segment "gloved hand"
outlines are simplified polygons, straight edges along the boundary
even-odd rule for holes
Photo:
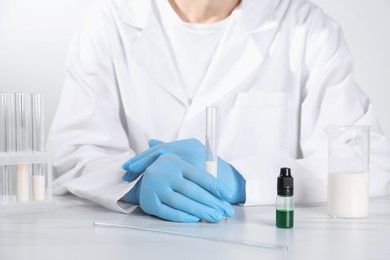
[[[149,149],[137,155],[131,159],[124,163],[122,167],[126,172],[122,179],[130,182],[134,180],[141,174],[162,154],[175,154],[183,160],[197,167],[204,169],[205,159],[205,150],[204,145],[195,139],[187,139],[166,143],[157,140],[151,139],[149,142]]]
[[[225,201],[232,197],[232,193],[227,186],[201,168],[192,165],[173,154],[162,154],[146,169],[142,178],[131,191],[121,199],[131,203],[135,203],[139,202],[140,206],[146,213],[160,217],[169,220],[179,222],[196,222],[200,220],[205,220],[209,222],[220,222],[225,216],[229,217],[234,214],[234,210],[230,204]]]
[[[134,157],[125,163],[122,168],[128,172],[121,178],[126,181],[132,181],[145,171],[145,169],[151,165],[160,155],[170,153],[174,154],[189,163],[200,168],[204,169],[205,161],[205,146],[195,139],[188,139],[167,143],[157,140],[151,139],[149,142],[150,149]],[[232,197],[226,200],[230,203],[240,203],[245,202],[246,197],[245,194],[245,180],[236,169],[234,169],[229,163],[218,157],[218,177],[232,192]]]
[[[232,196],[226,200],[228,201],[226,202],[233,203],[241,203],[245,202],[246,198],[245,180],[237,170],[230,164],[225,161],[219,157],[218,158],[218,174],[217,178],[223,182],[232,192]]]

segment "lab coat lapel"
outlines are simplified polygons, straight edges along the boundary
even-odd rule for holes
[[[273,1],[268,1],[244,0],[241,5],[236,9],[231,18],[217,48],[208,70],[200,87],[190,106],[184,122],[186,123],[199,113],[204,111],[205,107],[215,104],[221,98],[236,88],[257,68],[262,64],[266,54],[259,49],[252,36],[253,34],[257,35],[270,30],[275,29],[278,25],[275,16],[275,7]],[[250,12],[257,12],[256,15],[263,16],[263,20],[252,21]]]
[[[144,71],[148,76],[154,80],[186,107],[188,106],[188,99],[181,84],[177,69],[174,63],[173,54],[161,26],[158,10],[153,0],[151,3],[149,18],[147,18],[145,26],[130,50],[131,56],[134,60]]]

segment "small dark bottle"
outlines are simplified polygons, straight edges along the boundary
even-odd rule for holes
[[[277,188],[276,211],[276,227],[285,229],[294,227],[294,201],[293,199],[294,187],[293,177],[292,177],[290,168],[280,168],[280,174],[277,181]]]

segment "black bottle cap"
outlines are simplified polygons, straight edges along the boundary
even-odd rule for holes
[[[277,194],[281,196],[293,196],[294,192],[294,186],[293,177],[292,177],[290,168],[288,168],[284,167],[280,169],[280,174],[277,181]]]

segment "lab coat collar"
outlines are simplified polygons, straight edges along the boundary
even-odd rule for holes
[[[131,56],[147,74],[157,82],[188,109],[184,123],[204,110],[206,106],[215,104],[218,100],[238,86],[246,78],[262,63],[265,55],[255,44],[252,36],[276,28],[278,24],[276,18],[276,4],[274,0],[243,0],[233,13],[203,81],[191,104],[189,102],[180,80],[177,69],[174,63],[173,54],[162,30],[158,11],[155,0],[144,1],[134,0],[128,0],[124,3],[124,8],[119,18],[128,25],[137,28],[141,31],[131,49]],[[252,19],[257,16],[260,19]]]
[[[148,6],[144,3],[133,3],[136,1],[129,1],[125,7],[129,10],[123,12],[120,18],[123,22],[132,27],[137,28],[141,31],[130,49],[130,56],[144,71],[147,75],[159,84],[179,102],[185,107],[189,107],[189,100],[182,86],[173,57],[173,53],[161,27],[161,24],[158,10],[154,0],[138,2],[148,2]],[[134,17],[130,17],[131,14],[135,14]],[[133,10],[139,10],[139,13]],[[140,5],[142,7],[138,9]]]
[[[152,0],[141,1],[139,0],[113,0],[111,2],[115,11],[118,15],[118,19],[125,24],[132,27],[142,30],[146,27],[149,17],[151,13],[150,11],[152,2]]]

